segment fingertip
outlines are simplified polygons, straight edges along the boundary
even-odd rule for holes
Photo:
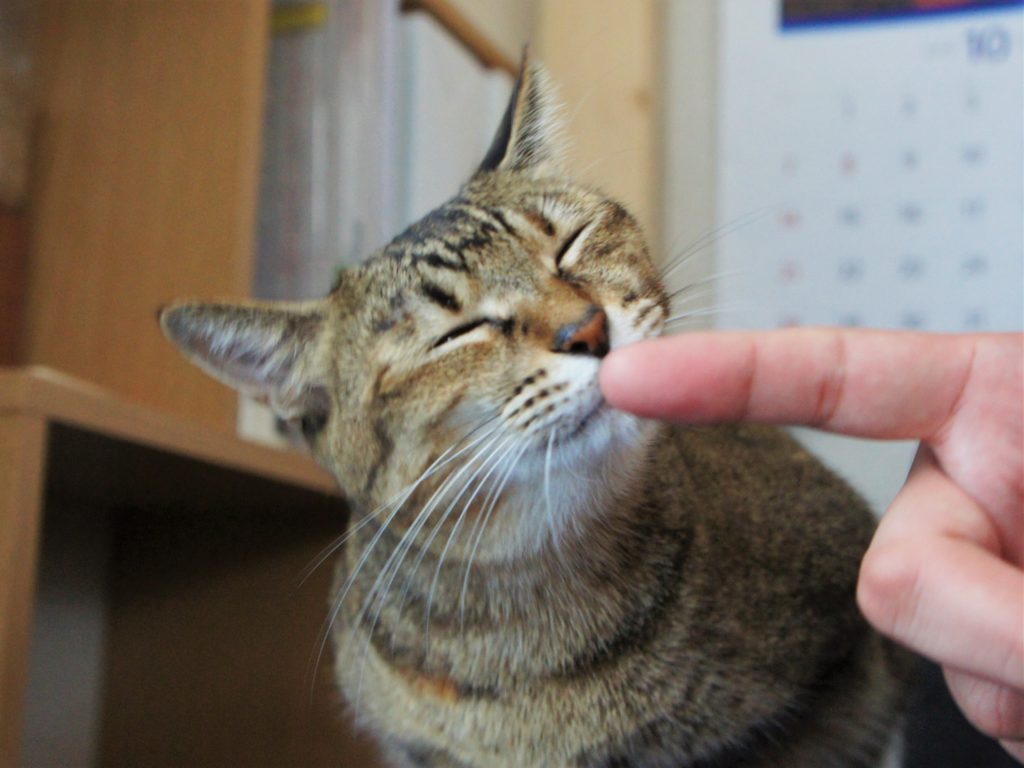
[[[611,352],[602,362],[598,372],[598,383],[602,393],[608,402],[615,407],[619,407],[624,404],[624,399],[628,401],[628,382],[632,348],[625,348]]]
[[[666,339],[648,339],[622,348],[611,353],[605,358],[599,371],[599,385],[606,400],[614,407],[648,418],[676,418],[680,415],[675,409],[681,399],[685,401],[686,386],[681,386],[679,364],[685,357],[680,348],[682,340],[675,338],[670,345]]]
[[[617,350],[606,357],[599,372],[599,385],[606,399],[612,406],[643,417],[665,419],[690,423],[705,423],[722,419],[733,405],[732,387],[727,356],[724,365],[715,341],[699,336],[669,338],[649,339]]]

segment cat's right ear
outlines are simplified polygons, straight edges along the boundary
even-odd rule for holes
[[[564,151],[561,110],[554,87],[547,73],[541,65],[530,60],[528,52],[524,51],[519,73],[502,121],[478,172],[502,170],[526,172],[537,176],[561,173],[560,161]]]
[[[323,324],[323,312],[319,301],[302,304],[261,302],[230,303],[182,302],[161,309],[158,316],[163,332],[187,358],[215,378],[247,395],[268,402],[279,416],[286,419],[326,416],[326,392],[324,379],[316,363],[316,349]]]

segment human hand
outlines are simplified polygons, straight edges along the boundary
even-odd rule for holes
[[[955,335],[832,329],[795,329],[760,333],[692,333],[636,344],[611,353],[602,364],[599,383],[610,405],[645,416],[695,424],[740,421],[804,425],[860,437],[920,440],[920,448],[907,480],[883,518],[861,565],[857,596],[863,614],[881,632],[942,664],[952,695],[970,721],[1024,763],[1024,412],[1024,334]]]

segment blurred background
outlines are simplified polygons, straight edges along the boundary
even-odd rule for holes
[[[0,500],[0,766],[187,765],[374,765],[368,746],[334,723],[343,711],[329,684],[329,664],[309,674],[330,577],[326,567],[299,589],[294,578],[344,527],[343,505],[321,473],[288,452],[271,416],[187,367],[160,335],[153,316],[159,305],[181,296],[303,298],[323,295],[338,269],[361,261],[406,225],[452,195],[481,159],[504,108],[523,44],[549,68],[565,102],[572,172],[622,200],[639,218],[677,296],[672,330],[829,324],[936,331],[1020,330],[1024,318],[1024,0],[162,0],[5,0],[0,7]],[[799,430],[798,435],[883,510],[904,478],[915,446],[846,440]]]

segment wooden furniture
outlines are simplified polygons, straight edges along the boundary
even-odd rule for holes
[[[67,512],[109,528],[110,569],[106,571],[108,615],[95,765],[182,765],[311,766],[376,764],[367,746],[352,737],[340,723],[340,705],[329,682],[330,653],[320,669],[311,695],[307,662],[316,646],[329,588],[330,566],[319,569],[301,590],[295,586],[298,573],[343,530],[347,512],[331,478],[305,457],[242,442],[230,434],[198,429],[175,418],[126,402],[106,391],[45,368],[0,369],[0,768],[15,768],[18,760],[42,517]],[[63,695],[49,700],[57,724],[78,713],[61,711]],[[47,732],[44,737],[58,741],[61,733]]]
[[[21,326],[25,300],[26,271],[28,259],[28,234],[27,217],[22,209],[8,207],[0,203],[0,365],[13,365],[20,357]]]
[[[35,58],[35,131],[28,213],[29,255],[15,364],[50,366],[103,386],[127,399],[222,429],[235,428],[236,396],[187,365],[161,338],[153,317],[158,306],[182,295],[245,296],[250,292],[269,12],[269,1],[150,2],[146,0],[44,0],[39,3]]]

